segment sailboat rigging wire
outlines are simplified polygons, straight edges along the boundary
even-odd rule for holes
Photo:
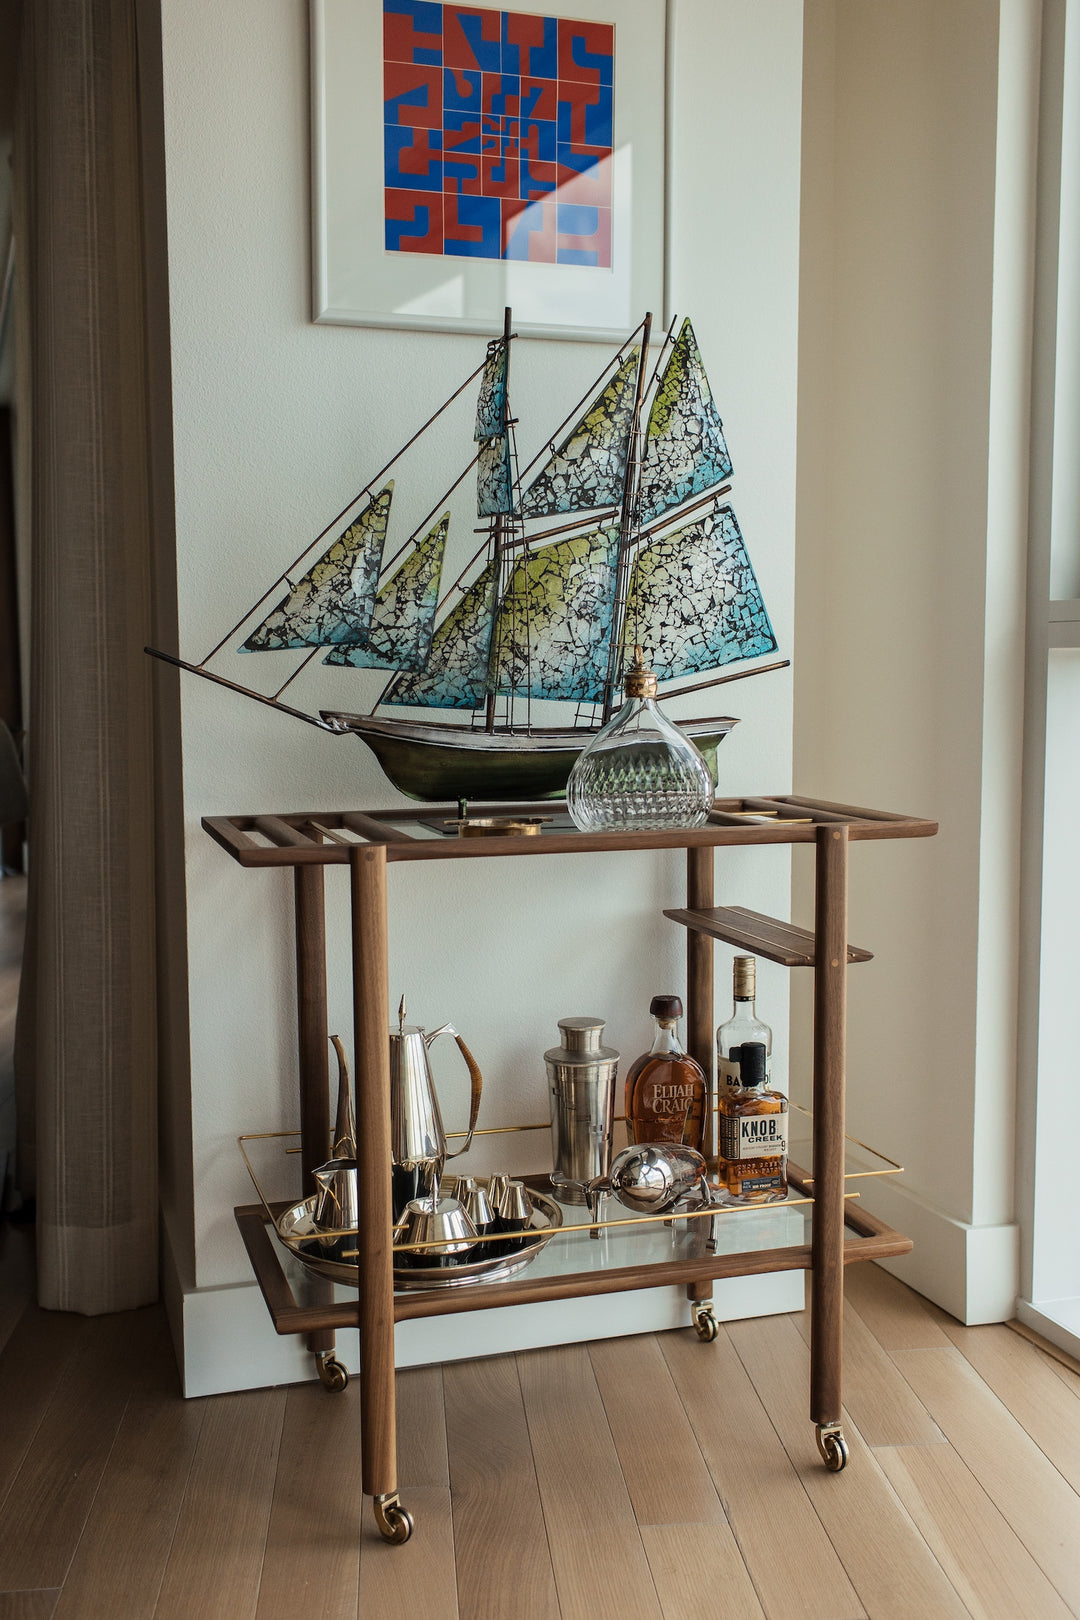
[[[508,548],[531,547],[536,543],[579,529],[586,529],[601,525],[605,520],[614,516],[619,507],[612,505],[586,509],[580,515],[564,524],[548,529],[535,531],[527,535],[523,532],[520,537],[506,542]],[[476,529],[476,533],[487,532]]]
[[[620,656],[629,578],[632,541],[628,536],[637,499],[637,475],[639,468],[640,417],[645,391],[645,376],[652,317],[649,311],[642,322],[642,339],[622,496],[618,556],[616,566],[615,600],[607,671],[604,686],[603,723],[607,723],[614,711],[614,691]]]
[[[274,695],[274,701],[278,701],[285,690],[308,665],[318,652],[326,650],[320,645],[312,648],[308,654],[290,675]]]
[[[670,325],[660,346],[650,380],[645,390],[645,395],[649,394],[656,384],[662,362],[670,345],[674,343],[674,331],[678,318],[677,314],[672,317]]]
[[[537,531],[506,542],[507,548],[531,547],[537,543],[575,530],[603,526],[619,509],[615,506],[606,506],[585,510],[573,520],[553,528]],[[692,503],[666,513],[651,523],[642,527],[631,538],[631,543],[636,544],[659,533],[673,523],[680,522],[731,491],[732,485],[728,483],[716,488],[710,489]],[[478,528],[472,532],[487,534],[487,530]]]
[[[398,560],[410,545],[414,545],[418,538],[426,529],[439,510],[450,498],[464,480],[477,465],[480,454],[479,450],[472,460],[438,500],[427,515],[402,544],[394,555],[380,567],[380,575],[384,575]]]
[[[244,614],[211,651],[203,658],[198,666],[190,666],[200,670],[212,659],[287,578],[345,516],[385,475],[434,422],[473,382],[484,370],[486,358],[424,423],[413,435],[361,489],[326,526]]]
[[[790,659],[782,659],[751,669],[736,671],[722,676],[669,691],[664,694],[665,701],[712,687],[728,683],[790,666]]]
[[[532,632],[531,615],[532,601],[531,592],[526,588],[525,598],[526,692],[525,725],[527,731],[531,730],[532,720],[531,706],[532,702]],[[514,423],[510,423],[508,433],[510,448],[511,464],[514,471],[511,487],[520,497],[520,476]],[[514,718],[514,701],[512,692],[508,698],[508,724],[513,730]],[[515,526],[520,525],[524,531],[524,521],[515,515],[511,518]]]
[[[279,702],[275,699],[243,686],[213,672],[147,645],[143,651],[155,658],[264,704],[330,733],[337,735],[345,734],[347,728],[337,723],[320,718]]]

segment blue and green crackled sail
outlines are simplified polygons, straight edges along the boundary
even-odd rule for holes
[[[541,517],[617,504],[621,500],[627,463],[629,436],[633,420],[639,348],[635,346],[538,474],[520,500],[520,514],[524,517]]]
[[[622,645],[624,661],[630,663],[635,645],[643,646],[646,661],[661,681],[706,671],[735,660],[755,657],[774,650],[777,644],[736,516],[730,505],[721,505],[704,518],[646,543],[637,553],[630,582]]]
[[[391,577],[378,591],[366,640],[362,646],[336,646],[323,661],[327,665],[419,671],[425,668],[431,649],[449,521],[449,511],[439,519]]]
[[[602,700],[614,609],[618,529],[611,527],[533,549],[516,561],[500,603],[493,642],[491,689],[498,692],[538,698],[592,703]]]
[[[477,512],[480,517],[512,514],[513,508],[513,486],[509,440],[504,433],[481,441],[479,451],[477,489]]]
[[[247,637],[240,650],[248,652],[341,645],[359,645],[366,637],[371,622],[393,492],[393,481],[389,481],[291,590],[275,610]]]
[[[649,524],[666,511],[715,486],[733,472],[723,431],[689,318],[683,323],[654,398],[645,433],[637,506],[637,522]]]
[[[496,566],[493,560],[485,568],[434,632],[427,667],[422,673],[408,674],[393,683],[385,698],[386,702],[410,706],[472,709],[480,706],[485,700],[492,621],[496,594]]]
[[[474,440],[480,442],[502,435],[506,432],[508,361],[508,349],[506,343],[501,340],[490,346],[482,377],[477,404]]]

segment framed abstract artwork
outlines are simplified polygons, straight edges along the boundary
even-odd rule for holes
[[[314,316],[315,321],[490,334],[500,326],[504,305],[513,306],[515,331],[534,336],[607,339],[631,330],[647,307],[662,317],[664,300],[666,0],[536,0],[531,10],[514,0],[482,6],[439,0],[312,0]]]

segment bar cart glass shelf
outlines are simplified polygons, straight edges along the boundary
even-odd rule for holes
[[[336,1329],[360,1328],[363,1476],[381,1534],[392,1543],[408,1540],[414,1525],[397,1496],[393,1329],[397,1320],[675,1284],[685,1285],[697,1336],[708,1343],[719,1331],[710,1296],[714,1279],[793,1269],[810,1271],[812,1299],[810,1413],[825,1466],[838,1472],[848,1461],[841,1423],[841,1333],[844,1265],[908,1252],[912,1243],[861,1208],[858,1193],[867,1178],[900,1168],[844,1136],[846,972],[871,955],[846,941],[848,844],[859,841],[932,836],[937,824],[924,819],[791,795],[717,800],[705,826],[685,831],[584,834],[575,829],[561,804],[514,805],[515,816],[544,816],[538,836],[460,837],[453,807],[204,817],[205,830],[243,867],[291,867],[294,871],[300,1091],[300,1156],[304,1195],[313,1192],[312,1171],[328,1157],[330,1133],[324,886],[326,867],[347,867],[351,892],[355,1077],[360,1203],[355,1287],[312,1274],[281,1242],[273,1224],[289,1204],[258,1202],[236,1207],[236,1221],[277,1332],[306,1334],[324,1385],[343,1390],[349,1377],[333,1353]],[[788,1202],[688,1219],[636,1219],[610,1203],[594,1237],[581,1207],[563,1206],[563,1223],[526,1268],[497,1283],[394,1290],[390,1176],[387,867],[402,861],[510,858],[678,848],[687,850],[686,906],[663,914],[687,930],[687,1049],[713,1075],[713,941],[718,939],[791,967],[809,967],[814,973],[813,1128],[794,1111]],[[717,848],[774,843],[813,845],[817,862],[814,932],[739,907],[714,904],[714,852]],[[507,807],[476,807],[469,814],[498,817]],[[524,1179],[550,1195],[546,1175]]]

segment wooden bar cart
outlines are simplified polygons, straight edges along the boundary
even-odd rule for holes
[[[389,1542],[407,1541],[414,1525],[397,1495],[394,1382],[394,1323],[409,1318],[676,1284],[686,1286],[696,1333],[706,1343],[718,1334],[711,1296],[715,1279],[790,1269],[810,1270],[812,1299],[810,1414],[825,1465],[836,1472],[848,1461],[841,1419],[843,1271],[846,1263],[906,1253],[912,1244],[853,1203],[845,1184],[845,1034],[847,966],[870,956],[847,943],[847,864],[852,841],[932,836],[934,821],[788,795],[717,800],[708,822],[699,829],[665,833],[584,834],[575,830],[558,803],[513,807],[514,814],[552,817],[540,836],[458,837],[451,808],[313,812],[204,818],[204,827],[241,866],[294,868],[302,1159],[305,1196],[314,1190],[310,1172],[327,1157],[330,1131],[323,868],[347,866],[351,885],[355,1080],[359,1178],[358,1297],[336,1298],[334,1284],[308,1279],[276,1240],[274,1220],[286,1206],[250,1204],[235,1209],[237,1222],[277,1332],[305,1333],[326,1387],[342,1389],[349,1377],[333,1354],[334,1330],[359,1326],[364,1491],[373,1497],[378,1528]],[[674,848],[687,850],[686,906],[663,914],[688,930],[687,1019],[689,1050],[710,1076],[714,1073],[713,941],[717,939],[791,967],[811,967],[814,973],[813,1144],[809,1169],[789,1164],[790,1203],[724,1213],[715,1252],[704,1243],[704,1225],[691,1219],[677,1238],[660,1218],[609,1221],[604,1266],[598,1267],[587,1223],[567,1226],[527,1270],[500,1283],[394,1292],[391,1206],[387,925],[387,867],[398,862],[537,857]],[[735,906],[715,905],[714,852],[718,847],[812,843],[816,856],[816,925],[813,933]],[[506,814],[506,807],[472,808],[475,816]],[[809,1235],[800,1216],[813,1208]],[[524,1178],[540,1189],[547,1177]]]

